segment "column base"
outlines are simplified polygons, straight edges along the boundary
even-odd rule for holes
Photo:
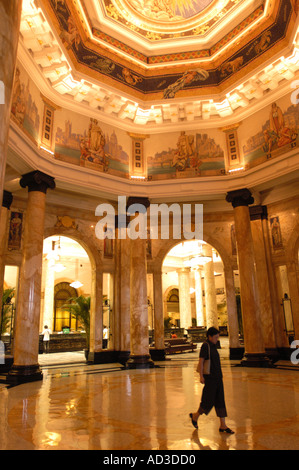
[[[151,358],[149,354],[147,355],[132,355],[126,363],[126,368],[129,369],[144,369],[153,368],[156,366],[155,365]]]
[[[166,356],[165,349],[157,349],[154,348],[150,349],[150,355],[152,360],[157,361],[164,361],[166,360]]]
[[[6,382],[12,385],[17,385],[30,382],[38,381],[43,379],[43,374],[38,363],[34,365],[22,366],[17,365],[13,365],[9,371],[7,375]]]
[[[228,349],[230,350],[229,359],[232,360],[239,360],[243,358],[244,354],[244,347],[236,347]]]
[[[279,352],[277,348],[266,348],[265,350],[266,354],[272,362],[273,363],[277,362],[280,358],[280,356]]]
[[[241,365],[245,367],[246,367],[269,368],[274,366],[271,360],[267,357],[265,353],[245,353],[243,358],[241,361]]]

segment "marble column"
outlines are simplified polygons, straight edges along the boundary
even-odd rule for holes
[[[155,367],[149,352],[148,315],[147,292],[147,281],[146,276],[147,272],[146,265],[146,240],[140,239],[130,240],[131,248],[131,263],[130,267],[131,271],[130,280],[130,329],[131,333],[130,348],[130,357],[126,364],[127,367],[131,369]]]
[[[247,188],[229,192],[226,198],[227,202],[232,203],[234,210],[238,263],[239,267],[240,283],[241,301],[243,321],[245,354],[241,362],[242,365],[252,367],[267,367],[271,364],[269,358],[266,356],[260,314],[260,309],[257,284],[253,243],[250,222],[249,205],[254,204],[254,199]]]
[[[130,256],[130,251],[131,239],[120,239],[118,241],[120,248],[120,270],[118,290],[119,290],[119,311],[120,317],[119,321],[120,329],[120,344],[119,361],[124,364],[128,359],[130,355],[130,281],[130,265],[131,261]]]
[[[277,347],[275,337],[273,316],[271,300],[269,280],[264,239],[262,220],[267,218],[267,207],[259,205],[250,207],[250,217],[256,267],[256,276],[258,289],[261,321],[263,333],[265,349],[268,356],[274,359],[278,357]]]
[[[3,189],[6,164],[8,137],[13,83],[16,61],[17,48],[19,39],[19,32],[22,4],[22,0],[0,0],[0,55],[1,59],[0,66],[0,87],[1,87],[0,94],[0,195]],[[4,96],[4,104],[2,99]]]
[[[239,337],[239,327],[237,311],[236,297],[234,280],[233,269],[231,266],[224,266],[225,289],[226,297],[227,308],[228,322],[229,344],[230,354],[230,359],[238,359],[243,357],[244,350],[245,349],[241,347]]]
[[[204,312],[203,309],[203,301],[202,280],[201,281],[202,274],[202,270],[200,267],[196,268],[194,272],[195,280],[195,291],[196,313],[196,318],[197,326],[205,326]]]
[[[103,277],[103,273],[98,266],[92,266],[92,278],[91,289],[92,293],[91,297],[90,316],[90,341],[88,357],[88,362],[95,363],[102,363],[103,359],[102,355],[103,341]]]
[[[160,269],[159,271],[154,271],[153,276],[154,305],[154,328],[155,350],[155,358],[161,360],[165,359],[164,331],[164,325],[163,302],[162,277],[162,273]]]
[[[284,331],[285,326],[284,324],[284,320],[281,314],[281,299],[278,294],[278,289],[274,266],[272,260],[270,242],[270,238],[268,222],[267,218],[263,218],[262,220],[265,249],[266,259],[268,271],[268,275],[270,292],[271,301],[273,316],[274,327],[276,342],[278,348],[283,350],[289,347],[288,341]]]
[[[40,316],[41,284],[44,226],[46,195],[47,189],[55,189],[55,183],[53,178],[39,171],[33,171],[23,176],[20,181],[20,184],[23,188],[28,187],[28,197],[24,230],[23,248],[17,304],[14,337],[14,362],[9,374],[8,380],[15,383],[20,383],[42,379],[42,374],[38,362],[39,330]]]
[[[180,328],[188,329],[188,328],[192,327],[192,317],[191,306],[190,283],[190,268],[181,268],[177,270],[178,274],[179,294],[179,299],[180,321]]]
[[[203,245],[203,252],[204,256],[211,257],[211,261],[207,262],[204,266],[204,276],[205,296],[206,314],[206,318],[207,328],[213,327],[218,328],[218,319],[217,302],[215,282],[214,266],[212,254],[212,247],[209,245]]]
[[[289,289],[289,296],[291,300],[292,310],[293,321],[295,333],[294,339],[299,340],[299,297],[298,274],[298,260],[294,259],[291,260],[287,260],[287,274]]]
[[[48,259],[46,262],[45,283],[44,294],[43,322],[43,326],[47,325],[52,332],[53,328],[54,304],[54,294],[55,272],[54,268],[55,262],[53,259]]]
[[[13,201],[13,197],[11,193],[7,191],[3,191],[3,197],[1,210],[0,221],[0,299],[2,299],[3,291],[4,280],[5,266],[5,252],[7,248],[9,227],[8,228],[9,223],[10,207]]]

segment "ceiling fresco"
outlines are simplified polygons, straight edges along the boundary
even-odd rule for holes
[[[170,99],[184,95],[189,96],[210,93],[220,87],[231,78],[235,78],[237,74],[246,73],[253,63],[258,64],[271,54],[277,53],[277,47],[286,37],[293,11],[291,0],[281,0],[276,2],[276,14],[272,23],[263,29],[258,28],[250,41],[248,36],[237,49],[228,48],[225,59],[217,64],[212,62],[190,62],[189,66],[185,65],[179,69],[177,65],[163,69],[147,71],[132,64],[128,61],[124,61],[122,57],[105,51],[97,44],[92,42],[85,33],[87,29],[77,15],[72,0],[44,0],[43,4],[51,8],[51,13],[60,37],[69,53],[74,65],[79,67],[80,71],[100,80],[109,80],[112,86],[123,86],[135,96],[145,99]],[[113,4],[121,3],[127,12],[136,12],[140,4],[140,16],[147,15],[148,9],[158,15],[159,11],[163,20],[155,18],[156,23],[161,25],[165,22],[179,22],[184,23],[184,18],[195,17],[204,13],[220,2],[204,0],[198,3],[191,0],[183,0],[176,2],[169,0],[113,0]],[[161,12],[168,12],[168,20],[163,16]],[[211,49],[206,54],[211,58]]]
[[[167,128],[178,129],[183,123],[187,126],[208,122],[212,125],[222,127],[222,117],[230,119],[230,123],[244,119],[252,109],[261,108],[273,93],[282,97],[299,76],[299,19],[298,14],[299,0],[219,0],[196,3],[197,10],[184,0],[180,4],[180,15],[185,19],[164,21],[147,18],[147,22],[165,31],[165,27],[184,27],[194,21],[199,26],[212,9],[226,3],[222,17],[206,34],[194,34],[193,38],[182,37],[179,32],[171,38],[154,41],[146,39],[133,29],[133,24],[128,21],[124,28],[124,35],[120,21],[107,14],[105,0],[23,0],[18,58],[29,74],[34,73],[36,84],[44,95],[59,106],[68,106],[77,112],[95,113],[111,123],[135,130],[139,126],[146,125],[148,129],[156,129],[165,124]],[[133,0],[113,0],[114,7],[121,1],[125,7],[123,11],[137,18]],[[149,44],[149,49],[144,48],[143,40]]]

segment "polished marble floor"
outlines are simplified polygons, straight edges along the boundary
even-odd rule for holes
[[[164,363],[158,363],[161,367],[148,370],[122,370],[119,364],[92,366],[75,363],[66,366],[62,364],[43,365],[44,381],[21,385],[8,389],[4,387],[0,388],[0,450],[31,450],[35,449],[72,450],[191,450],[276,450],[299,450],[299,371],[272,369],[250,369],[239,367],[227,359],[227,351],[224,347],[221,351],[228,416],[227,423],[236,432],[232,436],[220,434],[218,430],[218,420],[213,409],[210,415],[201,417],[196,431],[191,425],[188,413],[197,409],[203,387],[200,383],[196,372],[197,352],[177,355]]]

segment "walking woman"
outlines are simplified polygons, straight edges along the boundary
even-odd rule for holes
[[[220,420],[219,432],[230,434],[235,434],[226,424],[225,419],[227,416],[225,401],[221,366],[219,354],[216,345],[219,339],[219,330],[213,327],[210,327],[207,332],[207,341],[202,346],[200,351],[198,371],[200,375],[200,382],[204,385],[200,405],[197,412],[189,414],[192,424],[197,429],[198,427],[197,422],[200,415],[204,414],[208,415],[212,408],[215,407],[216,413]]]

